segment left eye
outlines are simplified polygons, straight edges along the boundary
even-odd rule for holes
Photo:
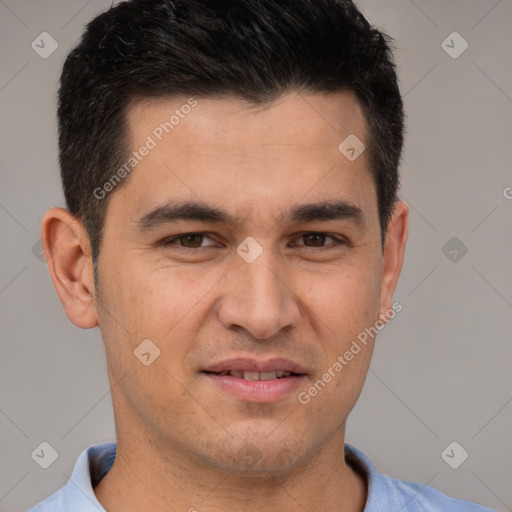
[[[339,245],[343,243],[343,241],[333,236],[324,233],[314,232],[302,234],[299,240],[309,241],[313,245],[301,244],[298,245],[304,245],[307,247],[313,248],[318,247],[322,248],[335,245],[333,246]],[[327,246],[323,243],[329,238],[335,241],[332,243],[327,245]]]
[[[174,236],[167,239],[163,241],[164,246],[172,245],[176,245],[175,243],[178,239],[180,242],[179,246],[186,248],[195,248],[206,247],[201,243],[205,238],[211,240],[211,238],[201,233],[189,233],[191,234],[186,234]]]

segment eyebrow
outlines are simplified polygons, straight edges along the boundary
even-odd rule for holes
[[[145,215],[135,222],[139,231],[144,232],[153,230],[162,225],[178,221],[196,221],[233,226],[240,225],[244,219],[235,217],[225,210],[221,208],[196,202],[180,202],[176,203],[169,203],[158,207]],[[358,206],[348,201],[340,200],[330,200],[306,204],[293,207],[287,212],[281,213],[274,219],[276,223],[304,223],[317,221],[346,220],[362,228],[366,224],[363,212]]]

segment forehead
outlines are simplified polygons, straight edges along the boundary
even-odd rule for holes
[[[352,91],[341,91],[334,93],[301,94],[296,92],[288,93],[271,102],[263,104],[254,104],[233,97],[221,98],[190,97],[156,98],[140,100],[132,103],[127,112],[127,124],[133,142],[141,141],[141,137],[151,134],[159,143],[163,139],[178,138],[190,148],[197,149],[199,144],[206,146],[232,150],[234,146],[247,149],[263,144],[297,144],[309,149],[317,147],[331,147],[344,134],[354,133],[362,139],[366,138],[366,130],[364,116],[359,102]]]
[[[361,107],[352,92],[305,95],[291,92],[266,105],[253,105],[234,98],[191,98],[187,96],[139,101],[131,106],[126,115],[131,150],[140,153],[142,148],[150,147],[137,164],[123,193],[115,194],[114,201],[122,201],[138,215],[174,199],[181,202],[192,199],[223,206],[246,219],[251,216],[262,217],[267,211],[275,217],[306,196],[309,203],[323,199],[346,200],[356,204],[376,198],[366,152],[352,162],[340,152],[339,146],[347,137],[355,135],[361,142],[366,142],[366,125]]]

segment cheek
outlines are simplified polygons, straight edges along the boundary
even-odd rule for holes
[[[210,295],[215,293],[215,287],[221,285],[226,269],[218,268],[207,272],[197,268],[192,269],[164,262],[158,265],[148,265],[142,255],[131,263],[117,269],[110,278],[110,303],[115,299],[117,317],[129,328],[132,351],[138,343],[147,338],[151,339],[162,351],[162,358],[175,369],[179,368],[197,335],[198,331],[208,315],[212,316]]]
[[[325,382],[329,388],[323,399],[327,403],[334,402],[348,414],[360,394],[369,366],[373,349],[373,339],[368,333],[378,317],[380,284],[375,266],[369,265],[351,266],[325,280],[325,292],[316,291],[317,313],[322,321],[323,334],[318,336],[323,342],[326,358],[326,364],[318,378]],[[315,293],[317,287],[313,286],[310,293]]]
[[[315,316],[319,321],[319,329],[335,337],[339,344],[356,335],[366,327],[374,323],[378,314],[380,285],[374,267],[368,266],[348,266],[340,266],[338,271],[325,274],[310,274],[303,276],[300,297],[313,312],[313,320]]]

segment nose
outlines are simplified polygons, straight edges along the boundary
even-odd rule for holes
[[[263,340],[271,338],[284,329],[297,326],[300,315],[300,309],[297,299],[292,290],[292,284],[289,279],[275,262],[270,250],[265,250],[256,260],[249,264],[244,261],[239,261],[226,277],[224,292],[217,306],[219,322],[227,329],[246,329],[253,337]]]

